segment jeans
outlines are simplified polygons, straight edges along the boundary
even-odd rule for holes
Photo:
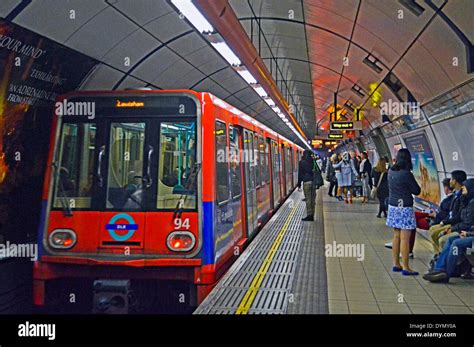
[[[434,267],[434,271],[443,271],[447,273],[448,277],[453,277],[458,261],[465,253],[468,248],[474,248],[474,237],[468,237],[462,238],[457,235],[449,238],[446,243]]]

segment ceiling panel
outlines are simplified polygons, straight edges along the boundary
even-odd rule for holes
[[[108,7],[104,1],[88,0],[71,0],[58,5],[58,1],[50,0],[48,1],[32,1],[14,20],[14,22],[39,34],[52,39],[58,42],[63,43],[87,22],[93,19]],[[88,37],[86,36],[81,38],[84,43],[83,46],[87,46],[87,43],[93,44],[97,44],[97,41],[88,42]],[[75,19],[71,18],[70,13],[71,9],[75,11]],[[104,36],[97,35],[106,40],[110,40],[107,36],[103,35]],[[100,17],[106,21],[103,25],[109,22],[106,17]],[[103,44],[100,40],[99,45]]]
[[[178,59],[166,69],[161,72],[154,80],[154,82],[164,89],[171,89],[175,88],[180,89],[185,89],[196,82],[202,79],[204,75],[182,59]]]
[[[81,86],[81,89],[90,90],[113,90],[114,85],[125,75],[117,70],[103,64],[99,64],[96,68],[88,77]]]
[[[137,29],[136,25],[131,22],[115,10],[109,7],[92,18],[87,23],[82,26],[63,43],[70,47],[97,59],[101,59],[108,52],[117,44]]]
[[[443,11],[466,36],[467,36],[471,43],[474,43],[473,14],[474,16],[474,1],[470,0],[457,0],[448,2],[443,9]]]
[[[116,7],[122,11],[134,21],[141,25],[144,25],[163,16],[172,13],[177,14],[166,1],[148,0],[140,0],[136,1],[124,0],[116,0],[112,2],[114,7]]]
[[[176,11],[172,11],[150,22],[146,25],[144,27],[151,32],[162,41],[165,42],[192,29],[187,23],[185,19],[181,19]]]
[[[0,3],[0,16],[2,17],[6,17],[17,5],[21,3],[21,0],[2,0]]]
[[[305,1],[305,14],[307,23],[316,25],[327,29],[344,37],[349,38],[351,33],[357,8],[357,1],[337,0],[331,1]]]
[[[103,61],[104,61],[122,70],[127,71],[153,50],[159,43],[151,36],[142,30],[137,29],[114,46],[102,57]]]

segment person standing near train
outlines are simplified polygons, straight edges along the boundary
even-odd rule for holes
[[[314,183],[314,168],[315,162],[313,158],[312,151],[307,149],[305,150],[301,159],[299,163],[298,176],[298,182],[297,186],[299,191],[301,191],[301,185],[303,185],[303,190],[305,198],[307,215],[301,220],[306,221],[314,221],[314,213],[316,194],[316,187]]]

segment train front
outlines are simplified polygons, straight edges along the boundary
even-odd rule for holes
[[[201,177],[200,172],[201,154],[199,129],[201,108],[198,94],[189,92],[128,91],[124,92],[90,92],[67,95],[57,102],[49,162],[44,184],[42,219],[39,235],[40,257],[34,268],[34,304],[45,307],[54,307],[56,312],[91,311],[101,313],[147,312],[163,304],[173,302],[191,307],[196,304],[196,275],[201,264],[199,257],[202,242],[200,216]]]

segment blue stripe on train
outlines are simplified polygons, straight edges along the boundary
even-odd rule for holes
[[[42,242],[45,231],[46,220],[47,200],[42,200],[41,205],[41,210],[40,219],[37,236],[38,252],[38,258],[42,256],[44,250],[43,249],[43,242]]]
[[[203,265],[214,264],[214,210],[214,202],[203,202],[202,216],[203,220],[203,224],[202,229],[203,235],[202,259]]]

